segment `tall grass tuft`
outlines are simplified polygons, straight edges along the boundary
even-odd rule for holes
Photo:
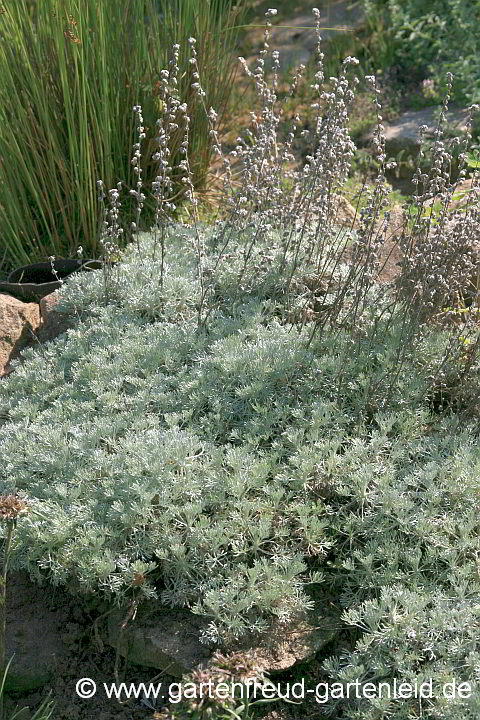
[[[198,69],[202,73],[207,101],[218,108],[220,120],[226,107],[235,70],[231,52],[237,33],[232,29],[242,17],[240,5],[233,9],[231,0],[213,0],[201,13],[196,3],[172,0],[161,15],[152,2],[109,3],[105,0],[45,0],[33,6],[24,0],[8,4],[0,16],[0,191],[1,255],[6,251],[6,265],[20,265],[50,256],[74,255],[79,244],[90,257],[98,255],[98,201],[95,182],[100,175],[111,186],[121,179],[131,186],[134,177],[131,158],[124,150],[132,145],[135,119],[125,116],[123,108],[142,103],[146,129],[155,130],[155,120],[163,107],[160,70],[171,60],[172,39],[185,41],[191,33],[202,38],[198,51]],[[191,86],[194,69],[183,52],[179,57],[178,93],[190,112],[192,180],[197,191],[205,187],[212,143],[204,116],[196,107]],[[155,169],[151,159],[156,137],[150,136],[147,141],[142,166],[145,181],[153,181]],[[179,133],[172,134],[170,152],[173,159],[179,154]],[[154,203],[148,198],[143,212],[146,221],[154,215]],[[173,194],[181,198],[185,190],[173,179]],[[136,213],[133,199],[124,206],[124,214]]]

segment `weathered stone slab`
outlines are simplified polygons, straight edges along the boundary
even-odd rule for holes
[[[7,375],[11,370],[9,362],[18,356],[20,352],[30,341],[40,324],[40,313],[38,303],[25,303],[9,295],[1,293],[0,298],[0,376]]]
[[[106,638],[107,643],[116,649],[118,644],[120,654],[132,663],[156,668],[176,677],[189,673],[199,666],[208,664],[214,652],[199,641],[200,630],[207,624],[206,620],[186,610],[176,610],[158,607],[155,611],[140,609],[134,621],[130,621],[122,632],[121,627],[126,612],[114,611],[109,615]],[[260,643],[253,643],[248,640],[235,644],[235,651],[253,651],[263,669],[268,672],[278,672],[287,670],[296,664],[311,659],[336,636],[340,627],[339,616],[331,612],[323,614],[316,611],[309,614],[306,619],[288,626],[274,627]]]

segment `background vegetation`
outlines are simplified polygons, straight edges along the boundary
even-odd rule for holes
[[[478,27],[480,19],[480,3],[476,0],[363,0],[368,25],[373,36],[370,47],[376,67],[384,69],[397,64],[397,77],[417,81],[431,79],[438,89],[444,83],[446,71],[454,74],[454,95],[458,102],[478,102],[480,98],[480,71]]]

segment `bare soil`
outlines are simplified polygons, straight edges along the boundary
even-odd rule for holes
[[[137,700],[132,700],[127,704],[121,704],[115,699],[108,699],[103,689],[103,683],[115,683],[115,650],[96,640],[94,621],[99,612],[91,612],[73,596],[62,589],[49,586],[39,586],[22,573],[13,573],[9,576],[7,591],[7,659],[15,652],[12,668],[12,672],[18,671],[20,665],[24,673],[38,673],[44,667],[51,667],[51,677],[42,688],[23,695],[7,695],[6,707],[7,711],[16,707],[35,710],[50,691],[55,702],[54,718],[65,720],[143,720],[154,717],[154,711]],[[120,681],[148,683],[153,680],[156,670],[130,665],[125,677],[121,671]],[[82,678],[91,678],[97,683],[97,694],[91,699],[80,699],[76,693],[76,682]],[[25,712],[21,720],[27,720],[31,713]],[[170,678],[159,678],[166,681]]]

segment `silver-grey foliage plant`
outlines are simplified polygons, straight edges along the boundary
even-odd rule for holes
[[[243,171],[238,185],[232,161],[223,155],[216,133],[214,109],[207,110],[216,150],[224,162],[226,213],[210,227],[199,223],[188,158],[188,119],[175,94],[175,66],[163,73],[165,117],[159,119],[159,171],[154,190],[158,206],[155,228],[141,233],[120,257],[114,243],[120,231],[120,188],[110,192],[111,209],[104,219],[105,270],[69,277],[59,292],[59,308],[76,316],[75,327],[51,343],[25,353],[25,362],[0,384],[0,482],[2,494],[21,490],[34,510],[19,526],[11,561],[39,580],[67,585],[78,593],[95,592],[121,604],[134,600],[189,608],[203,618],[202,641],[230,646],[250,633],[266,633],[274,625],[287,629],[308,611],[334,606],[343,619],[342,653],[332,649],[323,666],[332,682],[433,679],[436,687],[454,677],[478,687],[480,661],[478,646],[479,601],[478,548],[479,525],[478,362],[474,304],[464,308],[460,327],[438,322],[443,302],[450,302],[448,272],[459,264],[444,262],[451,229],[443,210],[429,246],[422,201],[449,190],[442,168],[433,171],[428,192],[417,195],[414,231],[420,248],[430,248],[428,274],[442,278],[437,295],[430,294],[405,223],[399,240],[408,251],[397,281],[380,283],[383,247],[388,237],[386,156],[380,127],[375,140],[380,172],[356,227],[340,227],[335,216],[335,197],[346,178],[354,149],[346,123],[356,84],[346,76],[355,59],[347,58],[338,77],[324,80],[320,47],[314,89],[318,94],[311,153],[301,171],[290,170],[297,118],[284,146],[279,143],[276,87],[279,58],[274,51],[272,87],[265,81],[263,53],[252,76],[263,104],[249,132],[239,139],[233,155]],[[478,716],[478,688],[469,698],[446,702],[440,696],[423,705],[416,700],[338,700],[326,710],[365,720],[383,717],[470,720]],[[167,132],[182,123],[185,131],[182,166],[190,195],[193,223],[173,223]],[[474,205],[470,202],[463,216],[454,216],[453,236],[474,256]],[[140,172],[135,195],[140,213],[144,199]],[[135,108],[139,122],[138,154],[144,134],[140,107]],[[204,101],[199,77],[194,77],[200,103]],[[379,119],[378,89],[371,77]],[[195,66],[195,41],[190,41]]]

